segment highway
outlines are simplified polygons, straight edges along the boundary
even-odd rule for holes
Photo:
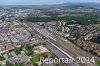
[[[62,40],[60,36],[57,36],[53,34],[48,32],[47,30],[43,29],[41,29],[40,25],[38,28],[38,25],[36,25],[32,23],[33,24],[28,24],[28,27],[32,28],[30,29],[36,32],[38,34],[44,36],[42,37],[46,37],[45,38],[49,44],[51,44],[53,46],[59,51],[65,55],[66,55],[66,59],[67,57],[71,60],[76,59],[70,63],[69,62],[69,66],[96,66],[96,64],[92,62],[88,63],[85,63],[80,65],[76,63],[78,61],[77,57],[88,57],[92,58],[93,56],[84,51],[79,48],[75,46],[70,42],[67,42],[67,43],[63,40]],[[95,57],[95,59],[96,59],[96,58]]]

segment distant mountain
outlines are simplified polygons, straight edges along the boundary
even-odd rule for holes
[[[94,3],[90,2],[92,3],[65,3],[61,5],[64,6],[81,6],[94,7],[100,7],[100,3]]]
[[[85,2],[87,3],[67,3],[61,4],[47,5],[12,5],[0,6],[0,8],[3,7],[4,8],[8,8],[6,7],[11,8],[19,8],[17,9],[22,8],[20,9],[29,8],[39,9],[37,8],[42,9],[52,8],[56,8],[69,7],[74,7],[78,6],[81,7],[79,6],[83,7],[81,6],[86,7],[94,7],[92,8],[96,7],[94,8],[100,8],[100,3],[96,3],[90,2],[92,3],[88,2],[90,3]]]

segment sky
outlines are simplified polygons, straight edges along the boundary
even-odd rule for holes
[[[0,0],[0,5],[39,5],[52,4],[59,4],[71,2],[83,2],[81,3],[86,2],[93,2],[100,3],[100,0]]]

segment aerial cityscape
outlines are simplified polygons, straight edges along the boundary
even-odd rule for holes
[[[56,1],[52,0],[29,0],[31,1],[25,0],[1,0],[0,3],[0,66],[100,66],[100,1],[98,0],[75,0],[58,0]]]

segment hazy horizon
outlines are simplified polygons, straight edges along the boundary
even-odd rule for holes
[[[0,5],[49,5],[56,4],[69,3],[80,3],[91,2],[100,3],[100,0],[91,0],[93,1],[89,0],[54,0],[56,1],[52,0],[1,0],[0,3]]]

